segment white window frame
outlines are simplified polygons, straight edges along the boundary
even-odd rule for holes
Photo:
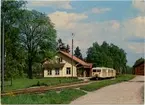
[[[47,74],[50,75],[52,75],[52,70],[47,70]]]
[[[69,75],[71,74],[71,68],[70,67],[66,67],[66,74]],[[68,70],[70,70],[68,71]],[[68,69],[69,68],[69,69]]]
[[[55,75],[60,75],[60,71],[59,68],[55,68]]]

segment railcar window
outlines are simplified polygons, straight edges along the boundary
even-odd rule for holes
[[[96,72],[95,68],[93,71],[94,72]]]
[[[99,69],[95,71],[100,72],[102,71]]]
[[[101,72],[101,70],[99,69],[93,69],[93,72]]]

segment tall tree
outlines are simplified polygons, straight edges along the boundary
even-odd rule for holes
[[[62,39],[58,39],[57,46],[57,50],[62,51],[69,53],[70,51],[70,46],[67,44],[66,46],[65,43],[62,42]]]
[[[127,58],[126,57],[126,52],[122,49],[121,49],[117,46],[113,44],[110,45],[110,49],[111,55],[109,56],[111,56],[114,63],[113,67],[116,69],[118,73],[125,73],[126,69]]]
[[[102,53],[105,55],[102,55],[103,61],[106,63],[104,65],[107,67],[113,67],[113,61],[110,55],[110,52],[109,50],[110,46],[109,45],[105,40],[100,47],[101,47]]]
[[[94,65],[92,66],[101,66],[110,67],[116,69],[118,73],[125,73],[127,68],[126,65],[127,62],[126,58],[126,54],[124,50],[119,48],[119,47],[113,44],[111,44],[109,45],[108,43],[104,41],[101,46],[96,42],[92,44],[94,45],[88,49],[87,54],[87,61],[93,63]]]
[[[102,54],[101,49],[98,43],[97,42],[93,43],[93,46],[89,48],[88,47],[87,56],[86,60],[91,63],[93,63],[93,65],[94,67],[98,66],[102,66],[102,60],[100,59]]]
[[[133,68],[127,65],[126,68],[127,66],[126,74],[133,74]]]
[[[15,77],[22,74],[23,66],[23,60],[25,54],[21,54],[23,53],[23,50],[20,45],[19,38],[19,25],[18,27],[19,22],[18,20],[23,17],[19,14],[23,11],[22,7],[24,7],[26,3],[25,1],[14,1],[16,0],[11,1],[7,0],[3,0],[1,3],[2,6],[1,7],[2,25],[2,29],[4,25],[4,29],[5,45],[5,77],[6,75],[5,79],[9,78],[10,77]],[[3,33],[3,29],[1,32]]]
[[[66,52],[69,53],[70,51],[70,47],[67,43],[66,48]]]
[[[59,38],[57,44],[57,50],[60,50],[65,49],[65,44],[63,43],[61,38]]]
[[[26,10],[22,13],[24,15],[23,18],[20,19],[21,23],[20,24],[20,31],[21,43],[22,45],[25,49],[27,57],[28,72],[28,76],[31,80],[33,78],[32,71],[32,66],[36,61],[38,57],[42,59],[38,61],[41,61],[43,59],[49,55],[45,55],[50,51],[57,46],[55,46],[56,41],[55,43],[56,37],[56,30],[54,28],[53,24],[48,17],[44,14],[34,10],[30,11]],[[42,56],[38,56],[40,55]]]
[[[74,52],[75,52],[74,55],[79,58],[82,59],[83,59],[82,56],[81,51],[78,46],[77,46]]]

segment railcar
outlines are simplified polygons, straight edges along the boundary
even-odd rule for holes
[[[95,78],[112,78],[116,76],[116,70],[112,69],[114,68],[100,67],[94,67],[96,68],[92,68],[92,77]]]

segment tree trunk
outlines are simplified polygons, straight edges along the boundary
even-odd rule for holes
[[[28,58],[28,75],[29,79],[33,79],[32,70],[32,59],[30,58]]]
[[[44,65],[41,65],[42,76],[41,76],[43,79],[44,75],[44,68],[42,66]]]
[[[11,87],[13,83],[12,75],[11,78]]]

